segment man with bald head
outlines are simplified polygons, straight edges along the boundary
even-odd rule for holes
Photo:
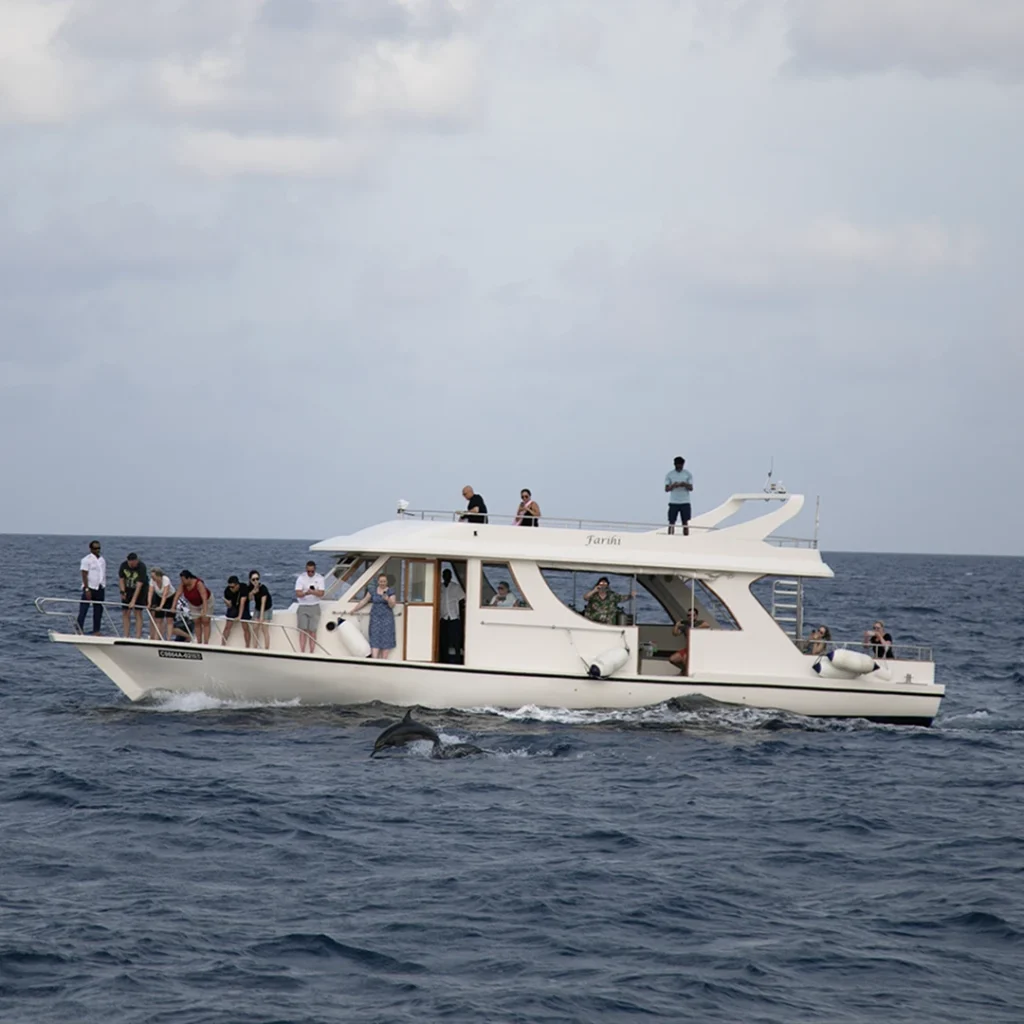
[[[467,500],[467,511],[459,516],[460,521],[476,523],[487,523],[487,508],[483,498],[474,492],[473,486],[467,485],[462,490],[463,497]]]

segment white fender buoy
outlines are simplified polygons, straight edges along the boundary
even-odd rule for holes
[[[842,670],[835,666],[832,661],[822,655],[812,666],[812,670],[823,678],[839,679],[848,681],[856,678],[856,673]]]
[[[827,657],[835,667],[847,672],[862,675],[875,671],[878,667],[873,658],[866,654],[860,653],[846,649],[837,649],[830,652]]]
[[[337,633],[347,651],[355,658],[368,658],[371,652],[371,647],[367,639],[354,620],[350,618],[342,620],[337,627]]]
[[[591,678],[606,678],[621,668],[628,662],[630,655],[628,650],[620,647],[603,652],[591,661],[588,672]]]

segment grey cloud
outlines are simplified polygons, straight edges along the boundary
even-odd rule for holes
[[[972,72],[995,79],[1020,81],[1024,76],[1024,5],[1015,0],[792,0],[785,7],[791,57],[786,67],[792,73],[806,75],[852,75],[895,70],[911,71],[930,77],[942,77]]]
[[[128,204],[107,200],[86,205],[52,209],[42,222],[30,227],[18,225],[0,215],[0,294],[24,295],[95,289],[119,277],[170,279],[181,274],[199,275],[227,268],[237,257],[237,253],[217,222],[191,219],[180,213],[165,216],[159,209],[137,202]]]

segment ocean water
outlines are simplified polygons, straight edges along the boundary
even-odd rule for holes
[[[512,713],[421,713],[447,740],[473,742],[491,753],[453,761],[433,761],[422,748],[369,760],[373,739],[400,709],[232,705],[197,694],[133,706],[75,650],[51,644],[31,599],[42,593],[73,595],[85,538],[0,536],[0,876],[0,1020],[5,1024],[234,1024],[384,1022],[742,1021],[751,1024],[1023,1021],[1024,1008],[1024,559],[828,554],[838,579],[808,587],[808,616],[849,637],[882,616],[898,641],[932,644],[947,697],[931,730],[815,720],[691,701],[617,715],[525,708]],[[174,573],[186,566],[213,583],[256,567],[282,604],[307,554],[297,542],[102,538],[113,569],[129,546]]]

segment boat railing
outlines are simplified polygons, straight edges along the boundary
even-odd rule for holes
[[[541,516],[539,522],[542,527],[601,532],[613,532],[654,533],[682,538],[686,537],[681,526],[677,525],[672,533],[665,522],[658,523],[566,517]],[[467,518],[478,514],[449,510],[398,508],[398,518],[438,522],[461,522],[467,525],[517,525],[518,516],[486,512],[486,524],[480,524],[478,520]],[[813,538],[784,537],[769,535],[764,542],[781,547],[817,548],[817,541]],[[691,535],[716,531],[719,527],[694,525],[691,521],[688,527]]]
[[[190,616],[175,615],[162,618],[153,614],[156,610],[146,606],[137,606],[130,611],[120,602],[83,601],[79,598],[40,597],[33,602],[40,613],[64,621],[65,628],[56,632],[81,635],[90,635],[95,606],[101,609],[101,636],[109,636],[121,639],[141,639],[164,644],[179,642],[196,643],[194,619]],[[238,622],[249,627],[253,649],[262,649],[260,630],[265,626],[268,631],[267,637],[282,636],[290,651],[297,652],[302,649],[297,642],[300,631],[298,626],[269,620],[227,620],[225,616],[211,614],[211,638],[214,634],[212,628],[214,623]],[[129,617],[129,627],[125,632],[123,614],[127,610],[141,615],[148,628],[148,637],[135,637],[133,629],[134,622]],[[86,632],[78,627],[78,620],[80,605],[86,603]],[[314,640],[315,651],[326,656],[336,656]],[[176,627],[187,634],[187,638],[173,636],[172,630]],[[244,628],[232,631],[240,638],[244,637]],[[219,646],[222,633],[218,627],[218,643],[203,646]],[[272,638],[267,649],[274,649]],[[169,635],[164,635],[162,631],[165,626]]]
[[[835,639],[828,641],[817,641],[808,637],[795,641],[797,647],[805,654],[816,656],[823,656],[835,650],[845,649],[860,653],[867,653],[881,663],[892,659],[879,658],[875,652],[873,644],[865,643],[862,637],[854,640]],[[894,658],[900,660],[933,662],[933,648],[928,645],[893,643],[892,647]]]

